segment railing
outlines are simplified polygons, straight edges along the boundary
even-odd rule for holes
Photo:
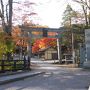
[[[72,55],[70,54],[64,54],[63,57],[62,61],[64,61],[67,65],[67,63],[72,62],[73,63]]]
[[[27,70],[30,69],[30,60],[0,60],[0,72],[13,71],[23,70]]]

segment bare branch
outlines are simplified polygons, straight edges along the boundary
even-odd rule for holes
[[[73,0],[73,1],[85,6],[89,9],[90,9],[90,5],[88,3],[90,3],[90,2],[87,3],[87,0],[83,1],[84,0]]]
[[[9,20],[7,19],[9,19],[8,16],[8,3],[6,6],[6,14],[7,24]]]

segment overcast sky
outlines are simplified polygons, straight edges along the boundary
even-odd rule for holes
[[[31,0],[31,2],[35,2],[37,4],[33,6],[34,13],[35,11],[37,14],[37,16],[34,16],[33,19],[34,22],[37,23],[44,25],[46,25],[53,28],[57,28],[61,26],[62,19],[63,13],[68,3],[72,4],[72,7],[77,10],[79,9],[79,5],[75,3],[72,2],[72,0]],[[20,0],[23,1],[29,1],[27,0]],[[13,0],[16,1],[21,1],[19,0]]]
[[[49,0],[43,1],[45,0],[40,0],[40,3],[39,1],[40,5],[38,5],[38,8],[36,9],[39,17],[40,17],[41,21],[39,22],[42,23],[44,26],[44,24],[49,26],[50,27],[60,27],[60,23],[62,19],[62,15],[65,9],[66,4],[65,6],[66,2],[63,2],[63,0]]]

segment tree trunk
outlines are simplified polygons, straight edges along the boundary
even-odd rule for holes
[[[86,28],[87,26],[88,28],[88,22],[87,11],[87,6],[86,8],[83,4],[82,7],[84,13],[85,19]],[[82,1],[83,0],[81,0],[81,1]]]
[[[89,15],[88,16],[89,24],[90,26],[90,7],[89,9]],[[89,8],[90,6],[90,0],[89,1]]]
[[[12,27],[12,4],[13,0],[8,0],[8,4],[6,6],[6,14],[7,22],[5,23],[4,11],[4,7],[3,0],[0,0],[1,4],[1,17],[3,30],[9,34],[10,35],[11,35]],[[7,9],[7,7],[9,6],[9,11],[7,12],[8,7]]]
[[[13,0],[9,0],[9,18],[8,25],[9,29],[8,34],[10,34],[11,36],[12,26],[12,4]]]
[[[88,21],[89,26],[90,24],[90,12],[89,10]]]
[[[1,0],[1,14],[2,26],[2,27],[5,32],[5,24],[4,13],[4,9],[3,0]]]

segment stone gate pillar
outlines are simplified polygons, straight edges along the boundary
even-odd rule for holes
[[[86,57],[85,61],[83,65],[85,68],[90,68],[90,29],[86,29],[85,32],[85,42],[86,52],[85,57]]]

